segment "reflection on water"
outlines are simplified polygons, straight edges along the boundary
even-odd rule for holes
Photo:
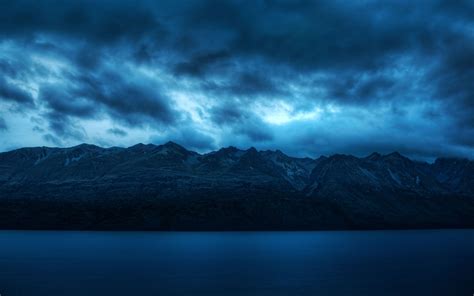
[[[278,295],[474,295],[474,230],[422,230],[416,231],[296,232],[50,232],[0,231],[0,292],[1,296],[27,295]]]

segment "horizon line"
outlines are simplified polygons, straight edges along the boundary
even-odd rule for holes
[[[377,151],[374,151],[364,156],[358,156],[351,154],[344,153],[320,154],[319,156],[311,157],[308,156],[304,157],[293,156],[286,153],[279,149],[270,149],[260,150],[253,146],[246,149],[240,148],[232,145],[228,146],[224,146],[208,152],[202,153],[186,148],[185,146],[174,141],[169,140],[161,144],[147,143],[146,144],[141,142],[135,144],[127,147],[123,146],[115,146],[105,147],[94,144],[86,143],[86,142],[72,146],[65,147],[53,146],[26,146],[4,151],[0,151],[0,154],[12,152],[17,150],[26,149],[44,148],[51,149],[70,149],[82,146],[91,146],[103,149],[111,149],[115,148],[122,149],[129,149],[133,147],[141,145],[146,146],[155,146],[157,147],[171,144],[176,145],[190,152],[193,152],[199,155],[205,155],[217,152],[224,149],[234,148],[240,151],[248,151],[253,149],[259,152],[272,152],[277,153],[279,152],[289,157],[301,159],[307,158],[315,160],[323,157],[330,158],[336,156],[349,156],[361,159],[367,158],[375,154],[381,156],[399,155],[412,161],[431,163],[425,160],[419,160],[408,157],[396,150],[389,153],[381,153]],[[463,156],[435,156],[433,162],[439,159],[455,159],[472,161],[471,158]]]

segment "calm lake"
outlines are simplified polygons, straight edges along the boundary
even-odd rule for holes
[[[414,230],[410,231],[333,231],[311,232],[77,232],[43,231],[0,231],[0,296],[29,295],[83,295],[326,295],[474,295],[474,230]]]

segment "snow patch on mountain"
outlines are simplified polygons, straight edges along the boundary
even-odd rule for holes
[[[402,183],[398,175],[392,172],[393,171],[389,168],[388,167],[388,171],[391,177],[398,185],[402,185]]]
[[[68,166],[70,164],[74,162],[76,162],[82,159],[86,154],[87,153],[83,153],[83,154],[77,156],[71,157],[67,157],[65,160],[64,166]]]

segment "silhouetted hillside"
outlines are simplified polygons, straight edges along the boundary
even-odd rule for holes
[[[279,151],[257,151],[254,147],[244,151],[230,146],[204,155],[191,151],[170,141],[163,145],[137,145],[127,148],[105,148],[84,144],[69,148],[24,148],[0,154],[0,228],[53,229],[298,229],[409,228],[442,227],[474,227],[474,162],[466,159],[439,159],[432,164],[413,161],[395,152],[387,155],[375,153],[363,158],[340,154],[316,159],[290,157]]]

